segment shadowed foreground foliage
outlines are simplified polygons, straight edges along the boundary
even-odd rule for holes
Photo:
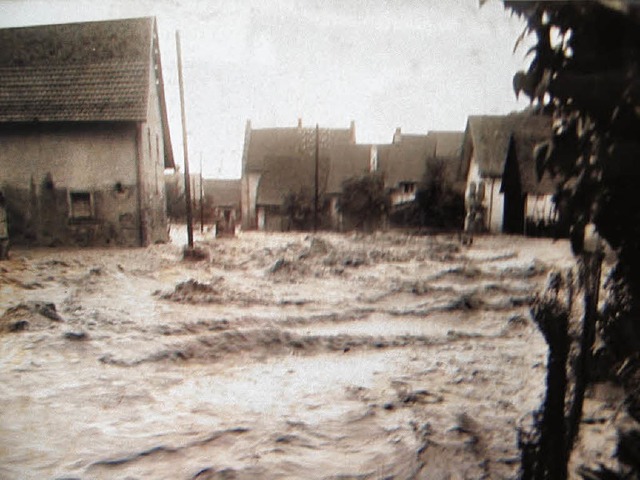
[[[598,370],[625,386],[629,415],[640,421],[640,364],[639,357],[640,335],[640,196],[637,189],[640,176],[640,16],[640,3],[629,0],[569,2],[504,1],[506,7],[527,20],[527,27],[523,34],[532,33],[536,40],[529,69],[515,74],[513,83],[516,94],[524,93],[539,110],[554,115],[554,136],[552,141],[536,147],[538,173],[548,170],[564,180],[556,199],[567,203],[573,252],[579,256],[583,255],[585,226],[592,224],[617,254],[617,263],[606,284],[608,296],[604,310],[599,315],[598,327],[605,347],[597,357],[608,361]],[[581,473],[585,478],[638,478],[637,468],[640,463],[640,442],[632,442],[640,434],[624,434],[620,438],[617,458],[621,461],[620,472],[584,469]],[[536,476],[531,478],[566,478],[566,472]]]

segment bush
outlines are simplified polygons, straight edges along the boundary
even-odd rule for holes
[[[352,177],[344,181],[342,185],[342,191],[338,200],[338,210],[358,229],[368,231],[378,229],[389,211],[390,203],[388,196],[385,191],[383,175],[375,173],[356,177]]]

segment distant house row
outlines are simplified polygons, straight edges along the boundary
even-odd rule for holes
[[[300,120],[297,127],[285,128],[253,129],[249,121],[246,126],[241,178],[243,229],[282,230],[287,228],[287,219],[283,209],[287,195],[301,191],[315,192],[316,188],[327,204],[329,213],[327,228],[341,229],[343,220],[337,208],[337,200],[342,190],[342,185],[345,180],[371,173],[382,174],[392,204],[397,205],[414,201],[418,186],[423,182],[430,163],[440,162],[444,165],[447,178],[462,192],[464,188],[464,178],[460,163],[463,132],[430,132],[425,135],[406,135],[397,129],[390,144],[357,144],[354,121],[347,130],[304,127]]]
[[[502,116],[469,116],[465,132],[433,131],[423,135],[403,134],[400,128],[396,129],[390,144],[357,144],[354,122],[348,129],[317,129],[303,126],[300,120],[297,127],[253,129],[249,120],[246,126],[242,165],[241,194],[243,229],[286,230],[289,226],[285,206],[287,196],[302,191],[319,193],[327,204],[329,215],[323,227],[339,230],[347,227],[337,208],[337,200],[347,179],[371,173],[382,174],[391,205],[396,208],[415,201],[417,192],[439,167],[442,180],[453,190],[465,198],[468,211],[472,202],[480,206],[479,230],[492,232],[527,233],[557,221],[557,213],[552,199],[556,185],[547,175],[538,181],[533,153],[536,144],[551,137],[551,123],[548,117],[523,113]]]

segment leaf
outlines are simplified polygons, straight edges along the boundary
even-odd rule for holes
[[[549,140],[535,144],[534,151],[533,150],[534,157],[536,164],[536,168],[537,178],[540,182],[547,167],[548,161],[553,151],[553,145],[552,141]]]
[[[530,32],[529,26],[525,26],[525,27],[516,40],[512,53],[515,54],[519,46],[526,37]]]

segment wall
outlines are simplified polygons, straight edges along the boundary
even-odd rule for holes
[[[287,222],[284,216],[280,212],[279,206],[257,206],[256,211],[256,225],[258,230],[263,231],[279,232],[288,230],[286,227]]]
[[[137,197],[136,150],[136,128],[132,123],[109,124],[92,123],[68,124],[37,124],[6,126],[0,128],[0,186],[6,194],[11,240],[17,244],[46,245],[140,245]],[[71,218],[71,196],[72,192],[89,192],[91,197],[92,218],[79,220]]]
[[[139,153],[142,162],[139,166],[141,182],[141,199],[144,245],[168,241],[166,202],[166,192],[164,180],[164,158],[165,158],[160,100],[158,93],[159,86],[155,67],[150,69],[147,121],[141,124],[139,135],[140,139]],[[152,51],[149,65],[155,66],[155,57]]]
[[[504,196],[500,191],[502,182],[500,178],[482,177],[474,155],[472,155],[466,184],[465,195],[466,207],[468,211],[468,199],[472,182],[477,186],[482,182],[484,183],[485,194],[482,204],[485,209],[484,229],[492,233],[501,233],[503,225],[504,203]],[[465,229],[468,227],[465,219]]]
[[[242,219],[242,227],[246,230],[258,228],[259,230],[258,220],[256,216],[256,209],[257,191],[261,176],[261,173],[251,173],[243,172],[243,175],[241,185]]]

